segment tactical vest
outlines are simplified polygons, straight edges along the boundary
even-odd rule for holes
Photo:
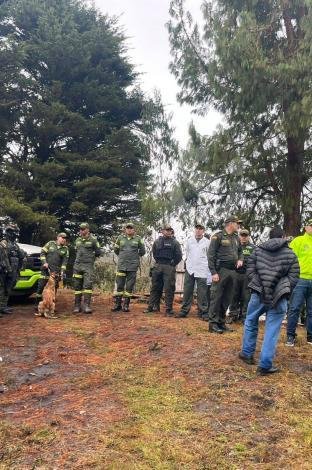
[[[174,254],[175,240],[172,238],[159,237],[159,238],[155,243],[155,248],[154,257],[157,263],[164,264],[173,264],[174,260]]]

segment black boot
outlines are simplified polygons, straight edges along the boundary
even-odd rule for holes
[[[75,294],[75,302],[74,306],[73,313],[80,313],[81,311],[81,301],[82,295],[80,294]]]
[[[124,312],[129,312],[130,297],[125,297],[127,298],[124,298],[122,310]]]
[[[122,297],[120,296],[115,296],[114,299],[115,304],[113,308],[110,310],[113,312],[117,312],[122,310]]]
[[[84,307],[83,312],[86,314],[90,314],[92,313],[91,302],[91,298],[92,294],[90,293],[86,293],[88,294],[84,294]]]

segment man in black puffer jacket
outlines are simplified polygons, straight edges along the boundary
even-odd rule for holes
[[[256,248],[249,258],[247,268],[247,274],[249,281],[249,287],[252,292],[248,307],[244,330],[242,349],[239,355],[240,359],[249,364],[254,364],[253,356],[255,351],[258,332],[258,319],[266,311],[266,321],[264,337],[257,372],[260,376],[270,374],[279,371],[272,364],[282,323],[287,310],[287,301],[298,280],[299,274],[299,264],[296,256],[288,246],[282,228],[276,227],[270,231],[269,240]]]

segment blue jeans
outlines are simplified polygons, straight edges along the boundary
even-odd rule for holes
[[[258,294],[252,293],[248,306],[246,318],[244,326],[244,332],[242,348],[242,353],[248,357],[253,356],[255,352],[258,333],[258,329],[259,317],[266,311],[266,317],[264,337],[259,360],[259,367],[266,369],[270,369],[274,358],[277,344],[283,319],[287,311],[287,300],[283,297],[273,309],[262,303]]]
[[[294,337],[296,336],[296,329],[301,309],[306,301],[306,321],[307,335],[308,339],[312,339],[312,280],[299,279],[293,291],[290,301],[288,316],[287,331],[287,335]]]

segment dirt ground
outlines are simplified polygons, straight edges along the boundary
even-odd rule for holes
[[[237,359],[243,327],[235,326],[236,332],[222,335],[208,334],[207,324],[197,318],[194,311],[188,319],[166,318],[163,313],[143,314],[144,304],[132,303],[131,313],[110,313],[111,300],[103,295],[95,296],[93,315],[72,315],[72,292],[64,290],[59,293],[57,305],[59,319],[51,320],[33,317],[33,303],[16,306],[13,314],[0,319],[0,399],[1,403],[0,446],[0,469],[271,469],[311,469],[312,423],[312,346],[306,345],[303,327],[299,328],[299,344],[294,349],[284,346],[285,329],[280,340],[276,362],[282,369],[280,373],[270,377],[256,377],[255,366],[248,366]]]

